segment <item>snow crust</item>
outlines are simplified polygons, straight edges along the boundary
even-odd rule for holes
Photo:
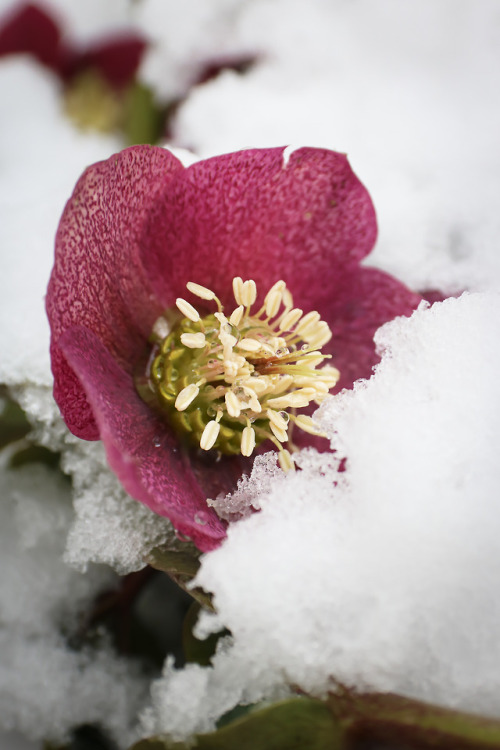
[[[495,375],[500,362],[500,294],[474,294],[419,309],[410,319],[399,318],[381,329],[376,339],[385,356],[372,379],[323,403],[317,415],[340,457],[347,456],[346,470],[339,473],[328,457],[322,461],[311,449],[300,457],[303,470],[272,482],[266,497],[260,497],[261,511],[230,527],[227,540],[219,550],[204,555],[196,583],[214,593],[218,617],[205,616],[198,636],[226,625],[233,635],[213,660],[213,668],[192,667],[176,673],[169,664],[163,678],[153,689],[153,712],[146,715],[145,726],[180,736],[209,728],[216,719],[236,703],[275,698],[291,684],[319,696],[339,681],[360,688],[393,691],[450,706],[498,716],[500,693],[500,607],[496,593],[500,580],[500,555],[498,543],[500,465],[498,461],[500,397]]]

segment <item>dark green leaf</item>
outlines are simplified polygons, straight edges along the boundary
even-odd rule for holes
[[[205,639],[199,639],[194,636],[193,629],[197,621],[200,608],[199,602],[194,601],[190,607],[184,620],[183,629],[183,651],[186,662],[193,662],[203,666],[209,666],[211,663],[211,658],[215,652],[218,640],[225,635],[229,634],[229,630],[224,630],[218,633],[214,633]]]
[[[22,409],[12,400],[7,395],[5,388],[0,387],[0,397],[3,402],[3,410],[0,405],[0,448],[1,448],[24,437],[31,429],[30,425]]]
[[[341,750],[339,729],[334,718],[326,705],[318,701],[305,698],[296,698],[254,712],[210,734],[196,735],[194,747],[198,750]],[[135,744],[130,750],[188,750],[193,744],[174,743],[162,736],[143,740]]]
[[[12,468],[18,468],[25,465],[33,463],[42,463],[51,468],[58,468],[60,461],[60,454],[52,451],[42,446],[33,445],[27,444],[13,454],[8,465]]]
[[[213,611],[214,609],[212,602],[211,596],[200,588],[190,588],[189,584],[197,573],[200,563],[197,557],[187,552],[180,552],[158,548],[153,548],[144,559],[147,564],[156,569],[163,571],[202,606]]]
[[[163,111],[156,103],[153,90],[141,83],[135,82],[127,91],[124,102],[123,126],[125,138],[127,145],[144,144],[156,144],[162,137],[165,117]]]

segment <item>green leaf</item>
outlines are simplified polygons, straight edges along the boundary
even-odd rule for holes
[[[165,573],[204,608],[214,611],[211,595],[198,587],[192,588],[189,585],[199,569],[200,563],[198,558],[188,552],[179,552],[157,547],[150,551],[144,558],[145,562],[152,567]]]
[[[318,701],[306,698],[294,698],[254,712],[212,733],[196,735],[194,746],[198,750],[341,750],[340,735],[337,723],[326,705]],[[143,740],[135,744],[130,750],[186,750],[193,747],[193,743],[188,744],[172,742],[166,737],[160,736]]]

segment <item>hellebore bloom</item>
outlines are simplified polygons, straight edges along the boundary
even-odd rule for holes
[[[53,71],[66,83],[85,70],[94,69],[114,88],[122,88],[133,80],[147,45],[145,39],[134,32],[119,33],[84,47],[70,44],[58,21],[41,5],[26,3],[13,6],[0,21],[0,57],[15,54],[28,54]]]
[[[368,377],[377,360],[372,339],[376,328],[397,315],[409,315],[422,299],[382,271],[359,266],[376,239],[376,218],[370,196],[351,169],[344,154],[306,147],[289,153],[281,148],[242,151],[201,161],[186,168],[166,149],[137,145],[87,169],[66,206],[57,232],[55,262],[47,294],[55,398],[70,430],[80,438],[104,441],[110,466],[131,495],[171,521],[203,551],[216,547],[225,535],[225,525],[206,504],[207,497],[232,488],[255,444],[268,438],[278,447],[283,468],[294,468],[288,449],[288,423],[315,435],[313,420],[295,415],[295,409],[319,401],[331,387],[349,387],[358,377]]]
[[[43,6],[29,3],[14,5],[0,21],[0,58],[16,54],[28,54],[55,74],[64,86],[64,103],[66,112],[76,125],[83,129],[93,129],[108,132],[125,127],[129,107],[129,97],[134,88],[134,82],[139,65],[147,47],[146,39],[134,31],[112,33],[83,46],[70,41],[68,33],[61,26],[56,16],[51,15]]]

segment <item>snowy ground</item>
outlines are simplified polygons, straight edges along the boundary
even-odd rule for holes
[[[498,487],[499,401],[497,381],[500,268],[499,258],[500,126],[500,8],[496,0],[424,0],[411,4],[396,0],[193,0],[183,3],[149,0],[131,5],[124,2],[56,4],[77,38],[132,24],[155,40],[140,75],[164,97],[178,96],[196,78],[204,59],[255,53],[258,62],[244,74],[228,72],[193,90],[176,115],[172,145],[190,148],[202,157],[246,147],[293,144],[321,146],[347,152],[355,171],[370,190],[378,212],[380,239],[369,261],[416,288],[474,292],[419,311],[410,319],[388,324],[376,337],[384,359],[371,380],[323,405],[320,415],[334,448],[348,459],[346,472],[337,474],[337,461],[302,455],[303,472],[285,478],[264,467],[243,491],[263,512],[233,527],[223,548],[204,557],[198,581],[215,595],[218,621],[207,616],[198,626],[203,633],[224,625],[234,634],[216,656],[213,668],[191,667],[176,672],[169,663],[147,700],[147,685],[105,645],[81,664],[63,645],[59,627],[115,573],[137,569],[142,551],[153,542],[171,538],[171,529],[124,495],[102,463],[102,452],[68,437],[51,403],[48,334],[43,305],[58,217],[82,168],[122,147],[116,137],[83,135],[63,118],[58,87],[49,74],[26,59],[0,60],[0,332],[1,340],[0,381],[12,386],[41,429],[40,440],[64,452],[67,471],[73,476],[73,511],[67,487],[55,486],[50,474],[2,471],[2,582],[0,586],[0,641],[9,658],[0,665],[0,726],[39,739],[59,735],[76,722],[102,719],[126,748],[142,708],[142,731],[165,731],[179,737],[207,728],[235,704],[285,695],[290,682],[319,695],[336,679],[372,689],[391,690],[449,705],[498,715],[500,684],[499,614],[496,595],[500,576]],[[67,688],[83,670],[78,697]],[[1,745],[13,750],[22,742],[11,736]],[[39,689],[49,669],[50,688]]]

